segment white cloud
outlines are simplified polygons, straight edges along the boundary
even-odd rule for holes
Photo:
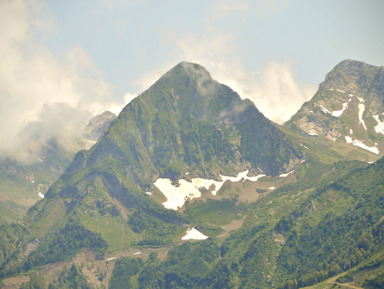
[[[292,69],[293,61],[281,63],[274,61],[270,61],[266,66],[254,71],[247,70],[244,65],[244,60],[237,56],[235,44],[235,36],[228,32],[223,32],[208,26],[201,34],[173,35],[169,36],[176,44],[176,54],[179,59],[198,63],[204,66],[211,74],[213,78],[227,85],[237,92],[243,99],[247,98],[253,101],[258,109],[268,118],[280,124],[289,119],[301,106],[304,102],[309,100],[315,93],[317,86],[310,84],[301,84],[295,78]]]
[[[30,152],[29,158],[36,158],[36,154],[42,146],[46,145],[50,137],[62,137],[68,141],[68,135],[78,135],[80,130],[87,122],[92,114],[102,112],[107,105],[115,105],[119,101],[111,99],[111,88],[103,79],[101,74],[96,68],[89,56],[80,48],[72,48],[60,59],[35,39],[41,39],[46,29],[50,29],[51,22],[48,13],[44,14],[46,7],[37,0],[2,0],[0,4],[0,34],[3,38],[0,42],[0,58],[2,62],[0,68],[0,120],[2,127],[0,134],[0,153],[14,156],[26,156]],[[27,148],[25,144],[32,145],[33,141],[33,149]],[[63,113],[58,109],[63,108]],[[26,128],[30,128],[29,132]]]

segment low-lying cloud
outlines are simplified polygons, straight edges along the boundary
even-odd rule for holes
[[[11,156],[23,161],[35,161],[40,151],[53,137],[59,139],[66,149],[71,149],[74,139],[80,135],[80,131],[87,123],[91,116],[101,112],[108,107],[115,107],[123,105],[112,97],[112,88],[106,83],[90,58],[81,48],[74,47],[68,51],[60,58],[56,56],[39,42],[35,40],[44,36],[45,30],[49,30],[52,22],[48,14],[42,14],[45,9],[38,0],[5,0],[0,2],[0,34],[2,38],[0,42],[0,57],[2,61],[0,68],[0,121],[2,125],[0,132],[0,156]],[[76,145],[72,149],[79,149]]]

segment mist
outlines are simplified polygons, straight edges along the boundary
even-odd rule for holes
[[[113,90],[111,86],[103,80],[102,76],[91,59],[81,48],[73,47],[60,56],[56,56],[43,45],[41,40],[50,33],[52,26],[52,19],[48,9],[38,0],[5,0],[0,2],[0,33],[2,37],[0,44],[0,57],[2,61],[0,68],[0,120],[2,127],[0,134],[0,156],[7,156],[23,162],[36,161],[42,148],[52,139],[56,139],[66,150],[75,151],[79,149],[78,140],[82,129],[91,117],[109,108],[115,108],[122,107],[122,103],[112,96]]]

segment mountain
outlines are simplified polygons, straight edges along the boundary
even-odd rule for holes
[[[213,80],[207,71],[200,65],[182,62],[170,70],[148,89],[129,103],[90,149],[80,151],[58,180],[49,188],[44,198],[31,207],[23,220],[0,227],[0,284],[7,288],[172,288],[297,288],[307,286],[335,287],[337,283],[347,282],[358,288],[380,288],[384,267],[383,226],[384,206],[382,194],[383,188],[384,159],[363,149],[340,140],[332,141],[321,135],[309,135],[289,121],[283,128],[271,122],[260,113],[252,102],[242,99],[228,87]],[[362,76],[359,70],[354,78],[345,80],[345,86]],[[341,69],[349,75],[353,67]]]
[[[35,157],[40,161],[32,163],[24,163],[11,157],[0,158],[0,224],[7,223],[20,219],[25,215],[28,209],[45,195],[49,187],[54,183],[70,164],[77,151],[69,151],[65,149],[53,138],[48,144],[42,148],[40,155]],[[104,132],[109,125],[117,116],[106,110],[105,112],[92,118],[84,129],[82,139],[76,140],[79,148],[88,147],[96,142],[97,140]]]
[[[113,113],[109,111],[104,111],[104,112],[92,118],[84,129],[83,133],[83,137],[88,140],[96,142],[99,138],[104,133],[111,123],[111,122],[117,118],[117,116]]]
[[[321,136],[337,143],[344,142],[364,149],[365,151],[382,156],[384,153],[384,67],[379,67],[366,64],[362,62],[351,60],[345,60],[336,66],[327,76],[312,99],[304,104],[301,108],[284,126],[305,134],[315,136]]]
[[[91,149],[80,151],[61,177],[50,188],[43,199],[30,209],[27,216],[29,221],[24,229],[28,231],[16,249],[21,259],[25,260],[21,266],[5,256],[2,267],[11,270],[25,270],[37,265],[58,261],[78,253],[83,247],[91,247],[100,255],[111,253],[137,245],[160,245],[171,244],[180,238],[186,229],[183,225],[189,225],[192,218],[176,210],[168,210],[162,203],[164,196],[155,185],[156,180],[168,178],[177,183],[181,178],[192,179],[212,179],[217,182],[205,188],[213,193],[224,175],[236,177],[240,172],[246,171],[250,178],[262,173],[274,176],[291,171],[300,161],[303,153],[276,126],[263,116],[250,100],[243,100],[228,87],[213,80],[207,71],[200,65],[182,62],[168,72],[146,91],[129,103],[111,124],[105,133]],[[58,247],[61,242],[71,246],[62,248]],[[230,205],[235,201],[223,201]],[[236,210],[242,210],[240,205]]]

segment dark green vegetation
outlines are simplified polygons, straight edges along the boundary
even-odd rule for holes
[[[370,165],[361,161],[361,156],[376,160],[378,156],[354,147],[343,143],[331,142],[321,137],[312,137],[272,124],[248,101],[242,101],[235,92],[211,79],[207,71],[199,65],[181,63],[165,75],[144,93],[129,103],[96,144],[88,151],[80,151],[65,172],[49,189],[45,198],[30,209],[26,218],[16,224],[0,227],[0,276],[5,283],[8,277],[30,274],[30,281],[21,286],[41,286],[41,275],[32,272],[48,272],[44,284],[50,288],[204,288],[298,288],[323,282],[354,283],[369,288],[380,288],[383,279],[384,209],[384,158]],[[177,185],[177,179],[197,177],[219,179],[219,174],[233,176],[245,170],[252,176],[263,173],[269,176],[252,183],[248,181],[235,184],[226,183],[215,197],[207,190],[203,190],[201,199],[188,200],[183,208],[177,211],[165,209],[161,203],[165,199],[152,184],[159,178],[170,178]],[[203,241],[180,241],[187,229],[193,227],[210,237]],[[278,174],[292,172],[284,178]],[[367,278],[361,275],[369,271]]]

